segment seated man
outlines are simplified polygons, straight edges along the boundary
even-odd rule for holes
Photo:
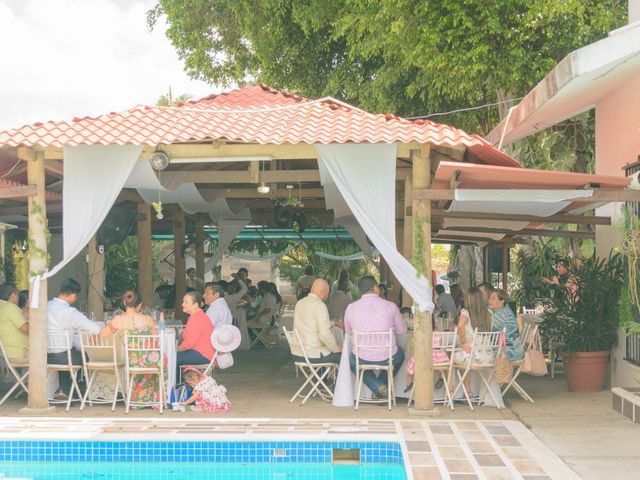
[[[215,328],[216,327],[226,324],[232,325],[233,321],[232,314],[224,296],[225,292],[223,287],[214,283],[207,283],[203,296],[205,302],[208,306],[206,313],[207,316]]]
[[[297,331],[311,363],[340,363],[341,349],[338,345],[332,332],[328,310],[325,302],[330,290],[329,284],[324,279],[316,279],[311,286],[309,294],[297,302],[294,312],[293,328]],[[295,361],[304,361],[303,353],[292,347],[292,356]]]
[[[4,284],[0,286],[0,336],[10,363],[28,363],[28,337],[29,325],[24,318],[22,310],[18,306],[18,291],[15,285],[9,284]]]
[[[359,333],[372,332],[387,332],[391,329],[397,334],[405,333],[407,328],[402,316],[396,304],[380,297],[380,289],[374,277],[366,276],[360,279],[358,286],[362,296],[359,300],[349,305],[346,310],[344,320],[346,333],[351,335],[354,330]],[[373,371],[366,371],[364,375],[364,384],[379,398],[387,398],[387,372],[383,371],[377,377]],[[362,349],[360,353],[360,364],[386,365],[389,359],[387,349]],[[397,373],[404,361],[404,352],[396,345],[395,336],[391,336],[392,352],[393,376]],[[356,363],[355,356],[352,352],[350,356],[351,371],[356,372]]]
[[[447,312],[450,320],[455,319],[458,313],[456,305],[454,300],[451,294],[446,293],[444,285],[439,284],[435,286],[437,297],[435,304],[437,308],[439,313]]]
[[[96,335],[108,336],[114,333],[109,325],[101,329],[99,325],[89,319],[75,308],[71,306],[76,301],[81,290],[80,283],[70,278],[63,281],[58,297],[49,301],[47,307],[47,328],[48,334],[61,333],[67,333],[71,340],[76,331],[81,331]],[[47,361],[51,364],[68,364],[67,353],[64,346],[49,345],[47,353]],[[71,387],[71,378],[69,372],[61,371],[59,375],[59,389],[56,393],[56,398],[61,399],[68,397]],[[71,347],[72,365],[82,365],[82,353],[74,347]]]

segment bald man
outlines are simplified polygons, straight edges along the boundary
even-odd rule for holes
[[[309,294],[297,302],[294,313],[293,327],[298,333],[311,363],[322,363],[331,362],[339,364],[341,348],[337,343],[335,338],[331,331],[331,326],[328,309],[325,303],[330,291],[329,283],[322,279],[316,279],[311,286]],[[292,356],[295,361],[304,361],[303,352],[292,348]]]

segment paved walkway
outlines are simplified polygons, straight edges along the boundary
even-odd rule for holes
[[[607,391],[594,394],[576,394],[568,392],[564,380],[561,376],[554,380],[524,376],[522,383],[535,400],[536,404],[529,404],[510,392],[507,398],[508,408],[503,410],[482,407],[472,412],[464,405],[458,404],[454,412],[440,407],[440,417],[434,421],[455,420],[454,437],[458,440],[465,430],[460,427],[460,421],[481,421],[483,425],[504,426],[520,441],[524,433],[533,434],[585,480],[593,480],[605,478],[625,480],[638,478],[640,463],[637,447],[640,443],[640,426],[611,410],[611,394]],[[400,402],[390,413],[384,406],[365,404],[357,412],[350,408],[337,408],[313,398],[304,406],[289,403],[289,398],[298,388],[301,380],[296,378],[285,347],[281,347],[271,351],[262,350],[238,353],[234,368],[216,373],[217,380],[227,387],[233,407],[231,412],[215,416],[227,422],[245,421],[251,419],[292,420],[313,418],[333,424],[343,422],[357,422],[369,419],[409,422],[420,421],[410,416],[405,404]],[[109,419],[124,418],[124,408],[120,404],[113,414],[107,406],[88,407],[82,414],[75,405],[69,413],[60,408],[46,418],[65,417],[60,425],[68,425],[68,419],[73,417]],[[152,419],[207,422],[212,416],[193,412],[182,413],[166,412],[161,418],[156,411],[144,410],[131,413],[127,419],[146,425]],[[0,409],[0,417],[19,417],[25,399],[7,401]],[[425,435],[429,435],[430,428],[423,427]],[[77,428],[80,424],[75,422],[70,425]],[[484,436],[490,431],[480,429]],[[438,465],[424,465],[425,469]],[[504,422],[492,424],[486,422]]]

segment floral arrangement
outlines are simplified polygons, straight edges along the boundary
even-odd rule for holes
[[[305,206],[302,201],[296,197],[292,196],[286,197],[278,197],[273,199],[273,202],[276,207],[284,207],[301,208]]]

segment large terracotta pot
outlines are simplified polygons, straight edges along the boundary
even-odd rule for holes
[[[603,390],[606,378],[606,373],[610,351],[606,350],[605,351],[587,352],[579,352],[571,355],[567,354],[564,359],[566,380],[570,391],[584,393],[595,392]]]

